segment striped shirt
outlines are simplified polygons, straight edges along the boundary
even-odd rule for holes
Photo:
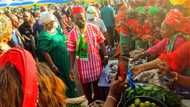
[[[82,83],[87,83],[91,82],[96,81],[98,80],[101,74],[102,70],[102,64],[101,59],[99,53],[99,48],[100,44],[104,42],[105,38],[98,27],[92,24],[88,23],[87,24],[87,29],[84,33],[84,35],[88,43],[88,61],[83,60],[78,58],[77,60],[77,64],[78,74],[79,78]],[[75,26],[72,31],[71,30],[70,35],[68,39],[68,50],[71,52],[75,52],[76,48],[76,46],[79,34],[77,29]]]

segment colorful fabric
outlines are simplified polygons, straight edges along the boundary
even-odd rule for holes
[[[176,31],[189,34],[190,36],[190,19],[188,17],[184,17],[182,13],[178,10],[177,9],[173,9],[169,11],[164,21],[164,23],[174,28]]]
[[[170,38],[169,40],[169,38],[165,38],[158,43],[152,47],[147,50],[147,53],[153,55],[160,55],[162,53],[167,52],[167,47],[169,43]],[[175,41],[174,45],[173,50],[176,50],[179,46],[185,42],[185,38],[181,35],[178,35]]]
[[[185,43],[178,48],[178,49],[171,53],[166,53],[162,54],[159,58],[160,60],[165,61],[167,62],[169,66],[174,72],[181,73],[185,70],[188,69],[190,69],[190,59],[189,61],[190,55],[190,43],[189,41]]]
[[[37,70],[36,63],[31,54],[27,51],[23,49],[19,48],[13,48],[9,50],[8,51],[1,55],[0,60],[0,66],[1,68],[5,66],[7,64],[13,64],[16,68],[20,76],[21,82],[22,80],[23,102],[22,107],[37,107],[38,89],[38,85]]]
[[[179,34],[176,34],[172,36],[169,40],[168,47],[167,45],[167,50],[168,52],[172,52],[174,48],[175,42],[178,35],[179,37]]]
[[[101,59],[99,53],[99,48],[100,44],[104,42],[105,39],[99,28],[93,25],[94,24],[87,23],[87,28],[86,32],[84,32],[85,37],[88,42],[88,61],[79,59],[77,59],[78,73],[79,78],[82,83],[87,83],[91,82],[96,81],[98,80],[101,74],[102,70],[102,64]],[[78,30],[75,26],[74,28],[70,33],[70,35],[68,39],[68,50],[71,52],[75,52],[76,50],[77,43],[79,36]]]
[[[49,53],[54,63],[58,68],[59,69],[59,73],[56,75],[58,76],[62,79],[67,86],[68,90],[66,93],[67,96],[73,98],[71,97],[76,97],[75,88],[75,84],[74,82],[70,80],[69,74],[70,70],[70,63],[69,52],[67,50],[66,41],[66,37],[63,33],[62,35],[61,29],[57,29],[57,32],[54,34],[49,34],[48,32],[42,31],[39,36],[38,41],[37,48],[39,55],[38,57],[40,61],[45,62],[47,62],[42,54],[42,53],[46,52]]]
[[[12,24],[10,20],[7,16],[0,14],[0,42],[5,42],[6,43],[11,40],[12,30]]]
[[[72,14],[75,15],[73,14],[85,13],[85,9],[81,6],[74,6],[73,8],[72,6],[71,14]]]
[[[173,26],[174,27],[184,19],[183,15],[180,11],[176,9],[173,9],[169,11],[164,21],[164,23],[170,26]]]
[[[84,59],[84,60],[88,60],[88,44],[84,35],[85,34],[79,34],[78,41],[77,40],[76,54],[77,58]]]

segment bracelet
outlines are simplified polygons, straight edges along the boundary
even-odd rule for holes
[[[114,97],[109,95],[108,97],[107,95],[108,100],[110,98],[111,99],[116,102],[117,102],[117,99]]]
[[[109,58],[109,56],[107,55],[105,56],[103,57],[105,58]]]
[[[175,71],[175,74],[174,81],[177,81],[178,79],[178,75]]]

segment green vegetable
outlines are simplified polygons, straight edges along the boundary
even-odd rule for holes
[[[155,103],[151,103],[151,107],[156,107],[156,104]]]
[[[166,90],[161,87],[153,85],[147,84],[139,84],[141,85],[137,85],[135,90],[131,88],[126,89],[124,92],[121,103],[122,103],[123,107],[126,107],[130,105],[125,105],[128,100],[138,96],[148,96],[156,99],[164,103],[169,107],[180,107],[181,105],[181,100],[176,94],[171,91]],[[155,105],[154,103],[153,105],[151,101],[151,107],[155,107]],[[134,104],[136,104],[135,102],[138,102],[134,100]]]
[[[136,107],[135,104],[133,104],[129,107]]]
[[[135,99],[135,105],[139,105],[141,102],[141,100],[139,99]]]
[[[150,107],[151,103],[148,101],[146,101],[145,104],[146,107]]]
[[[145,103],[140,103],[140,106],[138,107],[149,107],[145,105]]]

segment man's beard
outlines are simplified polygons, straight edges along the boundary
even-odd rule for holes
[[[84,28],[85,26],[85,22],[77,22],[76,25],[80,28]]]

